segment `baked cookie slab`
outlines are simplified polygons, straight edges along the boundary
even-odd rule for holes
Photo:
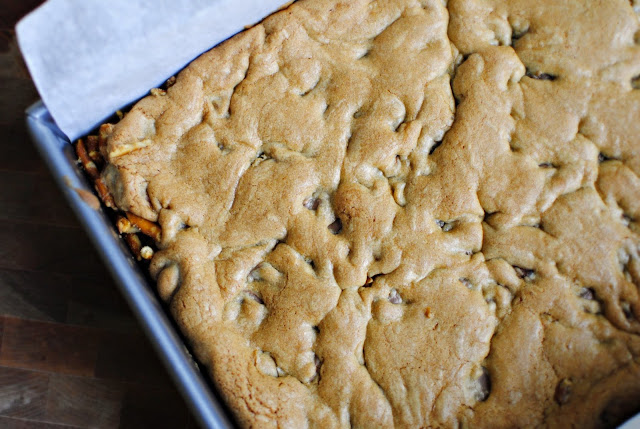
[[[640,90],[639,5],[629,1],[383,0],[301,0],[199,57],[178,75],[175,84],[140,101],[116,126],[104,128],[102,152],[108,162],[100,176],[116,206],[155,228],[156,248],[150,268],[161,296],[243,427],[610,427],[640,409]]]

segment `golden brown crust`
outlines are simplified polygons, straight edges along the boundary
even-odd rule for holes
[[[640,408],[640,300],[640,91],[633,88],[640,72],[639,19],[630,2],[463,0],[395,0],[377,1],[301,0],[198,58],[181,73],[170,88],[143,99],[113,128],[105,129],[99,145],[109,164],[101,174],[119,208],[161,226],[150,269],[176,320],[244,427],[439,427],[610,426]]]

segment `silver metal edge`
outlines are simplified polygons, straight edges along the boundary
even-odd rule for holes
[[[71,147],[69,141],[54,123],[43,103],[39,100],[26,110],[26,123],[33,142],[47,165],[55,180],[85,230],[137,319],[183,397],[202,428],[223,429],[232,428],[231,420],[222,405],[213,395],[208,385],[188,353],[184,344],[138,266],[130,255],[111,222],[103,211],[90,208],[78,195],[74,188],[82,189],[93,192],[77,166],[74,159],[64,153],[65,147]]]

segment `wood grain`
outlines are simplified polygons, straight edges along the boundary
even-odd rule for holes
[[[18,270],[0,269],[0,314],[39,320],[65,322],[68,310],[68,302],[71,290],[71,281],[68,275],[43,272],[33,272]],[[46,295],[43,290],[47,291]]]
[[[88,378],[63,376],[58,373],[50,376],[50,384],[47,398],[46,411],[47,420],[54,422],[78,426],[91,422],[92,426],[105,427],[117,427],[119,423],[122,399],[124,394],[124,386],[119,383],[109,382]]]
[[[2,349],[2,342],[4,326],[4,319],[2,318],[0,318],[0,353]]]
[[[66,203],[60,191],[48,175],[41,174],[37,172],[31,172],[0,170],[0,219],[10,219],[47,224],[73,227],[77,227],[77,222],[71,210]]]
[[[77,426],[73,426],[57,424],[18,418],[12,418],[0,416],[0,427],[8,429],[65,429],[78,428]]]
[[[49,375],[44,373],[30,371],[12,368],[0,367],[0,412],[3,416],[33,419],[43,419],[45,416],[45,411],[49,386]]]
[[[14,220],[8,220],[0,223],[0,240],[3,244],[0,248],[0,269],[16,269],[28,271],[42,271],[51,273],[68,274],[93,275],[100,272],[107,276],[102,263],[93,249],[87,236],[78,227],[58,226]],[[85,253],[79,253],[78,249],[82,249]]]
[[[0,365],[11,367],[89,376],[93,376],[100,340],[99,334],[96,330],[86,327],[25,320],[11,317],[6,317],[4,321],[3,340],[3,346],[0,352]],[[83,347],[76,347],[79,343]]]

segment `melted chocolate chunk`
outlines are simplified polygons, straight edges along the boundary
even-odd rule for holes
[[[585,299],[590,300],[594,300],[595,298],[595,290],[592,288],[582,288],[579,293],[579,297]]]
[[[527,71],[526,76],[533,79],[540,80],[544,80],[553,81],[557,79],[557,76],[552,74],[546,73],[542,73],[538,72],[536,73],[529,71]]]
[[[473,289],[473,285],[469,279],[467,278],[459,278],[458,280],[468,288],[471,289]]]
[[[491,392],[491,380],[489,372],[486,367],[482,367],[482,372],[481,376],[477,380],[477,389],[475,397],[478,402],[483,402],[487,400]]]
[[[451,231],[455,226],[455,221],[448,222],[436,219],[436,224],[443,230],[441,231],[447,232]]]
[[[556,387],[554,395],[554,399],[559,405],[563,405],[569,402],[572,392],[572,384],[571,380],[567,379],[562,379]]]
[[[264,305],[264,301],[262,299],[259,295],[252,291],[247,291],[246,293],[249,298],[260,304]]]
[[[309,198],[303,202],[303,206],[309,210],[313,210],[313,211],[317,210],[318,207],[321,201],[317,198],[310,197],[312,198]]]
[[[393,289],[392,289],[389,295],[389,302],[391,302],[393,304],[398,304],[402,303],[402,299],[400,295],[398,294],[397,290]]]
[[[342,229],[342,223],[340,219],[341,218],[336,218],[335,221],[328,226],[329,231],[333,234],[336,235],[340,233]]]
[[[526,281],[532,281],[535,277],[535,271],[532,269],[525,268],[517,266],[514,266],[514,269],[518,277]]]

